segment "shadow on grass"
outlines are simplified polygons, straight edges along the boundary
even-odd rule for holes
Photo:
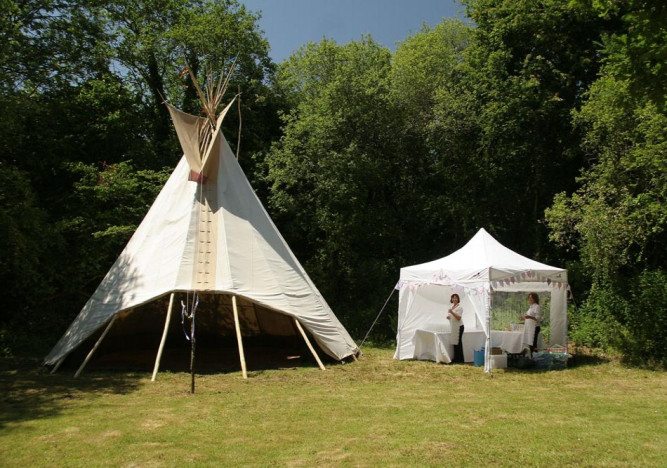
[[[526,363],[525,367],[508,365],[507,371],[514,372],[526,372],[537,373],[541,372],[565,370],[569,368],[576,368],[590,366],[597,366],[609,363],[611,359],[605,356],[588,352],[573,352],[572,349],[565,365],[552,365],[545,367],[536,366],[535,363]]]
[[[255,345],[245,347],[245,361],[248,372],[256,372],[270,370],[318,367],[308,348],[283,348],[275,346],[259,346]],[[91,360],[86,369],[92,371],[109,371],[124,372],[131,371],[148,375],[152,373],[154,367],[156,355],[154,350],[133,351],[126,352],[120,351],[99,356]],[[233,373],[241,371],[240,359],[237,347],[209,347],[197,349],[195,357],[195,373],[204,375]],[[191,355],[189,349],[181,348],[170,348],[164,350],[160,365],[160,372],[185,373],[190,373],[190,365]],[[320,352],[319,356],[326,366],[335,362],[326,355]],[[62,367],[63,372],[75,372],[76,368],[71,363],[69,368]]]
[[[576,353],[572,355],[573,357],[568,360],[568,367],[596,366],[608,363],[612,360],[607,357],[595,354],[581,353]]]
[[[151,376],[155,358],[155,352],[112,353],[92,359],[82,375],[76,380],[73,376],[81,360],[74,359],[65,362],[55,374],[50,374],[50,369],[41,366],[41,358],[0,358],[0,430],[9,424],[57,415],[68,408],[74,402],[84,397],[90,399],[90,394],[127,394],[140,389],[142,381]],[[281,369],[316,368],[317,364],[308,350],[293,350],[277,352],[275,348],[254,347],[248,350],[246,360],[249,376],[259,376],[270,370]],[[195,364],[196,375],[208,375],[240,372],[241,368],[237,352],[227,349],[199,350]],[[189,374],[190,357],[188,352],[169,350],[164,355],[160,372],[172,372]],[[328,356],[320,355],[326,366],[337,365]]]
[[[0,429],[8,424],[56,415],[65,409],[70,402],[80,398],[82,394],[94,392],[101,393],[126,394],[137,389],[143,375],[128,373],[108,373],[98,372],[74,380],[72,373],[58,373],[51,375],[48,370],[40,365],[41,361],[37,359],[26,359],[1,358],[0,363],[0,419]]]

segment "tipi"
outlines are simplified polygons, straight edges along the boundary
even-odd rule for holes
[[[174,303],[180,298],[186,309],[197,294],[214,303],[214,314],[207,319],[212,327],[236,328],[242,367],[246,376],[241,336],[264,334],[281,336],[294,334],[303,336],[321,367],[321,363],[304,330],[308,332],[326,354],[337,360],[358,355],[359,349],[327,304],[290,249],[260,202],[219,128],[232,102],[218,116],[208,100],[207,117],[192,116],[168,105],[184,155],[133,236],[97,289],[66,332],[46,357],[44,363],[58,367],[69,354],[86,340],[91,341],[104,330],[90,356],[117,319],[131,321],[143,328],[152,327],[164,332],[155,363],[154,378],[157,371]],[[168,296],[171,304],[157,315],[145,313],[146,305],[159,299],[165,303]],[[218,102],[222,94],[218,88]]]

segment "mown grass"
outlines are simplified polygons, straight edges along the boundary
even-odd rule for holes
[[[74,380],[70,371],[51,375],[34,365],[27,366],[5,361],[0,372],[0,466],[368,466],[564,466],[665,466],[667,455],[667,378],[664,372],[625,368],[615,362],[593,361],[560,371],[497,371],[490,377],[471,365],[439,365],[431,362],[393,361],[391,349],[367,348],[358,363],[331,365],[323,372],[315,366],[250,372],[245,382],[238,373],[198,375],[196,395],[189,394],[189,373],[160,373],[156,382],[150,382],[150,373],[89,372]]]

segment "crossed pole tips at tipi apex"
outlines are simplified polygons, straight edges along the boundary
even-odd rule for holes
[[[204,117],[192,116],[167,103],[184,155],[136,231],[97,289],[62,337],[46,357],[44,363],[57,369],[70,354],[84,343],[95,344],[79,370],[77,376],[103,340],[119,339],[137,331],[153,333],[159,342],[153,376],[157,373],[165,343],[176,332],[182,337],[183,333],[170,318],[175,304],[183,302],[182,318],[190,317],[191,338],[217,330],[236,335],[244,378],[246,374],[242,336],[303,337],[319,366],[324,367],[309,336],[321,351],[336,361],[356,356],[360,350],[337,318],[290,249],[257,197],[220,129],[234,99],[221,112],[217,112],[233,71],[233,65],[223,79],[207,80],[207,88],[202,91],[194,73],[190,74],[203,106]],[[203,314],[205,304],[207,318],[200,323],[196,313]]]

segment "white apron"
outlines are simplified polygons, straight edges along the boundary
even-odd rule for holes
[[[534,340],[536,327],[540,325],[540,323],[542,316],[541,309],[538,304],[532,304],[529,309],[525,315],[531,316],[536,318],[537,320],[525,319],[524,324],[524,329],[523,342],[528,345],[532,347]]]

